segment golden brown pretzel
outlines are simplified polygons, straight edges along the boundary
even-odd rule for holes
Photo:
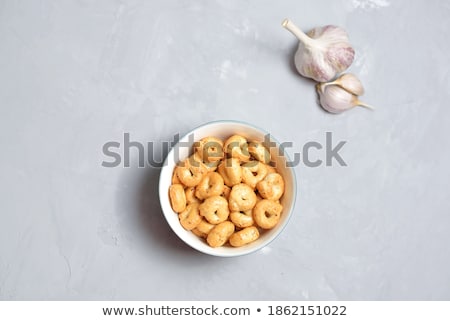
[[[223,193],[224,185],[224,181],[221,175],[215,172],[208,172],[203,178],[200,183],[196,186],[196,190],[195,195],[198,199],[202,200],[212,196],[218,196]]]
[[[199,204],[197,203],[193,203],[188,205],[184,211],[179,214],[179,220],[182,226],[187,230],[191,230],[197,227],[197,226],[201,221],[201,217],[199,213]]]
[[[223,141],[216,137],[209,136],[202,139],[194,144],[196,152],[205,163],[208,163],[220,160],[224,157],[223,145]]]
[[[284,192],[284,186],[285,186],[283,178],[280,174],[276,173],[272,173],[267,175],[264,179],[257,183],[256,187],[259,193],[263,198],[271,200],[276,200],[280,199]]]
[[[229,237],[229,242],[231,246],[235,247],[239,247],[250,243],[254,241],[259,238],[259,234],[260,236],[258,229],[254,226],[250,226],[252,227],[247,227],[240,231],[236,232]]]
[[[269,163],[271,159],[269,151],[259,142],[252,142],[248,144],[248,150],[251,156],[255,159],[263,163],[267,164]]]
[[[209,233],[207,237],[207,243],[212,247],[218,247],[223,245],[227,242],[229,238],[233,233],[235,229],[235,228],[234,224],[229,221],[225,221],[215,226]]]
[[[281,214],[283,207],[279,202],[271,200],[264,199],[258,202],[257,202],[253,210],[253,217],[257,225],[264,229],[270,229],[277,225],[280,219]]]
[[[186,206],[186,199],[184,191],[183,185],[179,184],[174,184],[169,187],[169,197],[171,202],[172,208],[175,212],[179,213],[185,210]]]
[[[242,179],[244,183],[245,183],[254,189],[255,189],[257,183],[263,179],[267,174],[267,167],[264,163],[257,161],[251,161],[241,165],[242,171]]]
[[[176,172],[177,176],[181,183],[188,187],[196,186],[200,182],[207,170],[206,166],[202,163],[198,161],[193,158],[190,158],[178,166],[176,168]]]
[[[228,203],[226,199],[221,196],[213,196],[206,199],[199,207],[200,215],[204,217],[209,223],[213,224],[217,224],[222,222],[226,220],[229,216],[229,212]]]
[[[206,220],[202,219],[200,223],[196,226],[196,228],[192,230],[197,236],[204,238],[206,238],[209,233],[214,227],[215,225],[208,223]]]
[[[256,195],[252,188],[245,184],[238,184],[233,186],[229,196],[229,207],[231,211],[246,211],[251,209],[255,206],[256,202]]]
[[[247,140],[243,136],[237,135],[233,135],[227,139],[224,145],[224,149],[227,154],[231,157],[233,158],[237,158],[242,161],[248,161],[250,158],[250,153],[249,155]]]
[[[196,203],[200,203],[200,201],[195,195],[196,187],[194,186],[192,187],[186,187],[185,190],[185,195],[187,204]]]
[[[239,159],[235,158],[229,158],[222,161],[218,168],[218,173],[223,177],[224,181],[224,182],[227,186],[231,187],[234,185],[239,184],[242,180],[242,170],[241,168]]]
[[[235,224],[236,227],[243,228],[251,226],[255,223],[254,222],[252,214],[252,210],[249,210],[244,212],[242,211],[237,211],[231,212],[229,216],[231,221]]]

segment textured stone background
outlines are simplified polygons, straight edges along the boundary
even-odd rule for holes
[[[149,300],[204,299],[215,300],[268,299],[375,299],[450,299],[450,205],[449,180],[450,70],[449,66],[450,6],[446,1],[341,0],[337,1],[228,1],[12,1],[0,1],[0,299],[144,299]],[[288,151],[292,156],[311,140],[325,144],[325,132],[332,131],[335,142],[348,141],[340,153],[349,166],[309,168],[301,164],[296,169],[299,190],[295,214],[282,235],[265,249],[248,256],[231,259],[210,257],[191,250],[172,233],[162,216],[157,191],[159,168],[138,168],[135,150],[130,168],[102,168],[102,145],[109,141],[123,142],[123,133],[128,131],[134,141],[155,142],[154,159],[162,159],[161,143],[200,124],[217,119],[240,119],[266,129],[281,141],[293,141],[294,147]],[[280,26],[286,16],[306,30],[319,25],[336,24],[345,27],[358,54],[350,70],[360,76],[366,88],[364,100],[378,108],[375,112],[359,108],[338,116],[325,113],[317,105],[313,83],[298,76],[291,66],[297,40]],[[311,158],[324,158],[323,150],[312,152]]]

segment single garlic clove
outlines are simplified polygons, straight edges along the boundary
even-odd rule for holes
[[[334,114],[341,113],[347,110],[351,109],[356,106],[361,106],[366,107],[372,109],[372,107],[358,100],[358,96],[354,95],[341,87],[337,85],[331,84],[322,83],[317,85],[317,89],[319,96],[320,105],[327,111]]]
[[[350,73],[346,73],[337,78],[335,81],[329,83],[330,85],[333,84],[338,85],[354,95],[360,96],[364,94],[364,88],[360,80],[354,74]]]
[[[319,98],[321,106],[327,111],[331,113],[340,113],[354,107],[352,103],[353,99],[353,95],[345,90],[336,85],[321,84],[318,91],[319,93]]]
[[[296,68],[302,76],[313,79],[319,82],[326,82],[336,77],[336,75],[344,71],[350,66],[354,59],[354,50],[350,44],[347,34],[344,29],[336,26],[327,26],[315,28],[310,31],[306,34],[293,24],[289,19],[285,19],[281,25],[297,37],[299,41],[299,45],[294,59]]]

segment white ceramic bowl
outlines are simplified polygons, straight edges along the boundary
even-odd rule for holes
[[[286,154],[281,156],[278,142],[270,135],[270,142],[273,147],[269,148],[271,154],[271,158],[275,163],[277,170],[283,177],[285,181],[285,192],[280,201],[283,206],[283,211],[279,223],[273,229],[262,232],[259,239],[247,245],[236,248],[225,246],[217,248],[212,248],[203,240],[196,236],[190,231],[185,230],[179,222],[177,214],[172,210],[169,197],[169,190],[174,169],[178,161],[185,159],[192,154],[192,146],[194,142],[204,137],[213,136],[224,139],[234,134],[239,134],[245,137],[250,141],[252,140],[264,142],[267,132],[252,125],[246,123],[235,121],[215,121],[199,126],[191,131],[179,140],[169,153],[161,170],[159,184],[159,194],[162,210],[167,221],[174,232],[187,244],[198,251],[215,256],[230,257],[242,255],[251,253],[260,249],[267,245],[279,235],[287,224],[294,208],[296,197],[296,179],[293,167],[287,167],[286,165],[289,160]]]

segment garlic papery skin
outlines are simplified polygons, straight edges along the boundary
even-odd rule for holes
[[[346,70],[352,63],[354,59],[355,52],[349,42],[348,36],[344,29],[339,27],[330,25],[313,29],[306,34],[289,20],[289,19],[285,19],[281,25],[296,36],[300,42],[294,58],[296,68],[301,75],[305,77],[314,79],[318,82],[327,82],[336,77],[336,75]]]
[[[331,84],[322,83],[317,85],[317,89],[319,96],[320,105],[327,111],[331,113],[338,114],[357,106],[362,106],[371,109],[374,108],[358,100],[358,96],[351,93],[341,87],[337,85]]]
[[[327,85],[337,85],[341,87],[351,93],[355,95],[360,96],[364,94],[364,88],[360,80],[354,74],[350,73],[347,73],[340,76],[335,80],[331,82],[327,83]]]

